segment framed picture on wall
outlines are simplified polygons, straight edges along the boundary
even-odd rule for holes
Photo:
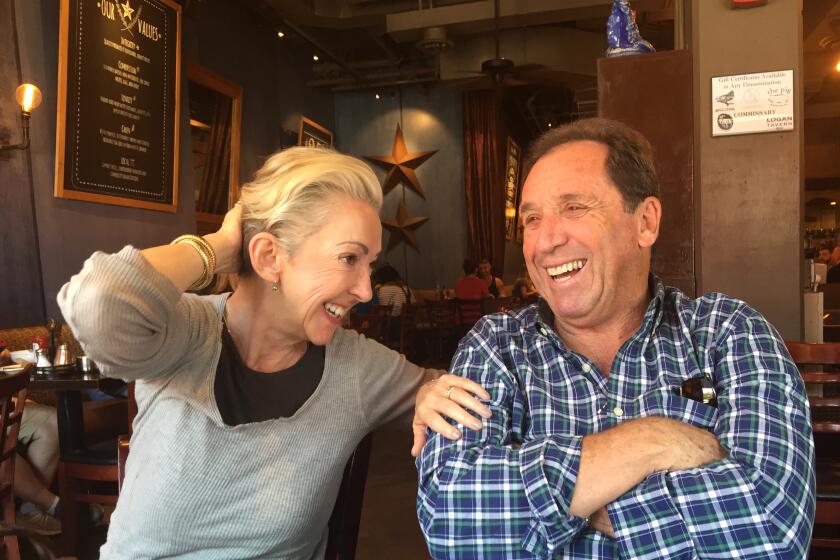
[[[506,239],[511,241],[516,240],[521,240],[521,235],[518,231],[517,222],[517,211],[519,192],[519,180],[521,152],[520,147],[512,138],[508,137],[505,164],[505,217]]]
[[[179,169],[181,5],[175,0],[127,0],[121,3],[106,1],[96,3],[85,0],[60,0],[59,64],[55,186],[54,197],[172,212],[177,210]]]
[[[323,147],[333,147],[333,133],[324,127],[305,117],[301,117],[298,139],[298,146]]]

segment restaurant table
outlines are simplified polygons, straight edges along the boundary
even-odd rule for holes
[[[84,421],[81,390],[94,389],[99,387],[100,377],[98,371],[94,370],[86,373],[74,371],[59,374],[55,373],[47,375],[36,373],[33,367],[30,378],[29,390],[39,390],[52,391],[56,392],[57,410],[57,420],[59,436],[59,446],[61,457],[84,447]]]

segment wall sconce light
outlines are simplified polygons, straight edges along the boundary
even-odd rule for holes
[[[16,149],[24,149],[28,148],[30,143],[29,132],[29,120],[31,111],[39,106],[42,100],[42,96],[40,90],[33,84],[26,83],[19,86],[15,92],[15,98],[17,102],[21,107],[21,123],[22,141],[17,144],[12,144],[0,145],[0,151]]]

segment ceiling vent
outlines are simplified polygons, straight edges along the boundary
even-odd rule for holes
[[[453,42],[447,38],[445,27],[430,27],[425,29],[423,38],[416,43],[416,45],[420,50],[438,55],[442,50],[453,46]]]

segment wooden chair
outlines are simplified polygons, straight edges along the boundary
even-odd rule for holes
[[[385,315],[374,313],[369,314],[352,314],[350,321],[350,328],[369,338],[380,342],[384,342],[388,331],[390,320],[390,315]]]
[[[796,342],[785,343],[805,382],[811,410],[815,444],[816,463],[815,467],[817,483],[816,488],[817,497],[814,534],[812,538],[812,547],[825,548],[840,548],[840,445],[840,371],[840,343],[817,344]]]
[[[415,352],[415,346],[414,341],[417,331],[416,323],[417,307],[416,305],[406,302],[402,307],[398,344],[396,349],[402,354],[412,357]]]
[[[433,347],[434,351],[429,351],[429,355],[439,360],[450,357],[460,336],[460,326],[457,315],[455,300],[442,300],[438,301],[426,301],[426,309],[430,327],[425,333],[427,346]]]
[[[120,437],[89,445],[83,448],[61,456],[58,468],[59,489],[61,502],[61,514],[63,547],[66,554],[78,555],[80,537],[82,533],[79,521],[88,517],[83,510],[91,503],[112,506],[116,504],[125,462],[120,465],[119,457],[120,441],[127,446],[127,436]],[[137,409],[134,397],[134,383],[128,383],[129,394],[127,410],[129,434]]]
[[[517,307],[517,302],[515,298],[511,296],[503,296],[505,297],[489,298],[482,301],[482,304],[484,315],[509,311]]]
[[[458,316],[458,321],[463,328],[461,330],[465,333],[471,329],[475,324],[484,314],[483,299],[455,299]]]
[[[0,376],[0,502],[3,512],[3,520],[6,524],[15,525],[15,513],[14,478],[17,441],[32,367],[28,367],[19,373],[6,376]],[[5,557],[11,560],[20,560],[20,554],[17,536],[13,534],[4,535]]]
[[[368,434],[359,444],[346,465],[339,492],[329,523],[329,532],[325,560],[352,560],[355,556],[365,487],[372,445],[372,434]]]

